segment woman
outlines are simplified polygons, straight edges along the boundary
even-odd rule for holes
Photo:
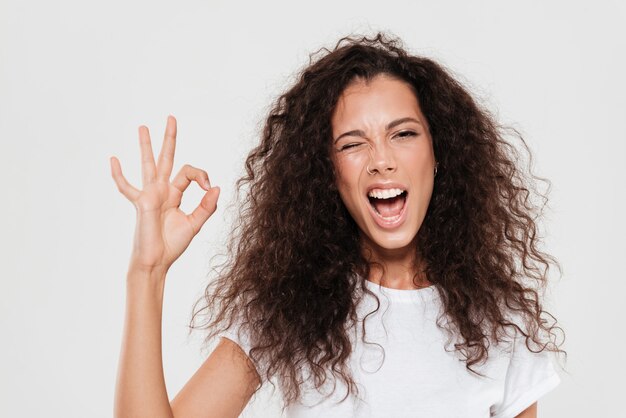
[[[144,190],[137,190],[124,179],[118,160],[111,158],[112,174],[121,192],[137,207],[137,230],[127,280],[127,316],[116,390],[116,416],[237,416],[264,382],[279,384],[288,416],[455,417],[537,417],[537,399],[560,383],[548,353],[563,352],[554,342],[557,326],[546,321],[540,295],[546,284],[548,265],[556,259],[538,250],[535,220],[541,211],[529,199],[531,181],[519,170],[514,149],[504,139],[504,131],[448,72],[430,59],[409,55],[397,40],[380,33],[371,39],[346,37],[303,70],[297,83],[277,99],[267,119],[261,141],[246,159],[246,174],[236,186],[249,185],[228,249],[229,257],[194,309],[191,327],[208,329],[207,342],[220,335],[220,343],[170,404],[162,372],[160,325],[164,282],[169,268],[216,209],[220,188],[211,187],[206,171],[185,165],[170,184],[177,122],[170,116],[158,163],[154,163],[147,127],[140,127]],[[193,180],[208,192],[190,216],[178,209],[183,192]],[[201,326],[193,325],[199,313],[209,316]]]

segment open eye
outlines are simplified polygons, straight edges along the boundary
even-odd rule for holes
[[[411,131],[402,131],[396,135],[396,137],[405,138],[414,136],[418,136],[417,135],[415,132]]]

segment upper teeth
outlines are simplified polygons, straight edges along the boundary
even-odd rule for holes
[[[375,189],[371,190],[368,194],[368,196],[373,197],[380,199],[386,199],[394,197],[399,195],[404,192],[402,191],[404,190],[396,188],[393,188],[389,189]]]

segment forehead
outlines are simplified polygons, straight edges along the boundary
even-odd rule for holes
[[[356,79],[344,89],[337,102],[331,120],[333,131],[349,128],[354,124],[363,124],[368,125],[385,124],[394,118],[412,116],[423,122],[423,116],[420,109],[418,101],[413,89],[407,82],[385,75],[379,75],[367,82],[363,79]]]

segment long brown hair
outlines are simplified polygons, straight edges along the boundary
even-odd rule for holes
[[[564,353],[555,343],[557,326],[554,317],[542,309],[541,298],[547,284],[547,270],[552,263],[561,269],[555,258],[539,250],[537,221],[548,199],[534,188],[534,179],[546,180],[523,171],[515,147],[504,139],[512,131],[531,154],[520,133],[497,124],[494,117],[474,100],[467,90],[440,64],[429,58],[409,54],[399,40],[381,32],[371,38],[350,36],[340,39],[334,48],[315,58],[300,73],[297,82],[274,102],[265,123],[260,143],[249,154],[245,163],[246,174],[236,182],[238,201],[242,187],[248,185],[228,246],[228,259],[215,269],[218,273],[194,308],[190,328],[207,329],[206,343],[237,322],[247,332],[252,348],[249,354],[264,382],[277,376],[287,405],[300,398],[303,366],[310,370],[317,388],[324,382],[328,372],[344,381],[350,392],[358,393],[346,362],[353,350],[346,329],[356,323],[359,292],[371,268],[360,250],[358,228],[340,198],[334,181],[335,174],[331,159],[331,114],[342,91],[358,76],[367,80],[384,73],[411,84],[429,125],[439,166],[431,201],[417,237],[417,250],[425,262],[425,273],[441,297],[449,327],[447,332],[456,339],[455,350],[463,355],[468,370],[488,356],[489,342],[504,341],[505,329],[513,327],[526,336],[526,344],[536,343],[540,349]],[[194,320],[199,313],[206,314],[207,320],[197,327]],[[544,199],[540,206],[533,203],[534,194]],[[523,324],[511,320],[511,313],[523,319]]]

